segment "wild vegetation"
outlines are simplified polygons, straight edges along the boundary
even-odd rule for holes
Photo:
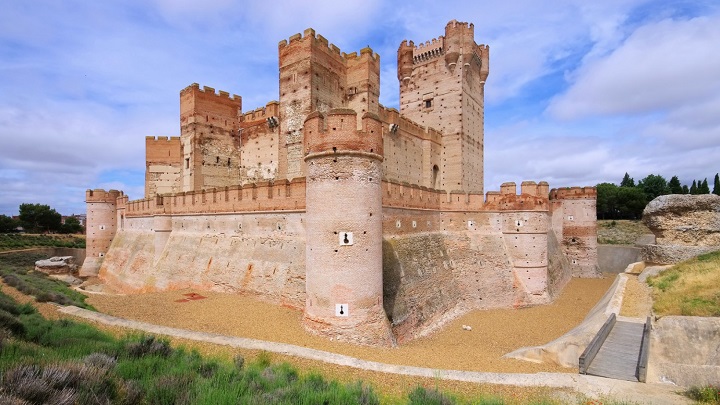
[[[653,308],[656,314],[661,316],[668,315],[701,316],[720,316],[720,251],[699,256],[690,260],[680,263],[664,271],[657,276],[648,278],[648,283],[653,289]]]
[[[47,234],[37,234],[39,235],[27,234],[10,233],[8,234],[0,234],[0,251],[16,250],[43,247],[55,247],[82,248],[86,248],[86,238],[82,235],[69,235]]]
[[[646,225],[638,220],[598,220],[597,233],[597,243],[602,244],[627,245],[634,245],[642,237],[646,235],[652,235],[652,233]]]
[[[50,278],[45,273],[34,271],[33,262],[48,258],[44,254],[29,252],[18,252],[0,255],[0,276],[4,283],[17,289],[24,294],[34,296],[38,302],[53,302],[63,305],[72,305],[88,309],[94,309],[90,305],[85,303],[86,296],[70,288],[61,281]]]

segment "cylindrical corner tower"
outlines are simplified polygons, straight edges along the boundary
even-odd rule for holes
[[[367,113],[362,117],[362,130],[357,130],[357,117],[355,111],[346,109],[334,109],[327,113],[327,119],[318,112],[308,115],[304,127],[304,145],[307,170],[306,203],[306,304],[304,318],[304,326],[312,332],[344,341],[375,345],[392,345],[392,335],[383,304],[382,259],[382,197],[381,186],[383,153],[381,132],[382,124],[376,116]]]
[[[117,230],[117,198],[122,195],[122,192],[115,190],[106,191],[101,189],[86,190],[86,203],[87,207],[86,218],[86,257],[80,270],[80,275],[86,277],[97,275],[102,263],[104,257],[108,250]]]

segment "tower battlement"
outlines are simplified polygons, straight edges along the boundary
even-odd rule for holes
[[[381,160],[383,152],[382,138],[381,134],[382,128],[378,117],[370,113],[365,113],[362,118],[362,130],[357,130],[357,113],[350,109],[333,109],[325,115],[319,112],[311,113],[305,121],[305,127],[304,146],[306,155],[323,154],[340,154],[350,152],[361,152],[374,155]]]
[[[230,96],[228,92],[222,91],[216,93],[215,89],[211,87],[205,86],[201,89],[198,83],[194,83],[180,91],[180,117],[181,127],[187,125],[195,123],[199,123],[211,125],[223,128],[229,130],[235,127],[242,109],[242,98],[237,95]]]
[[[205,86],[201,89],[199,83],[193,83],[182,90],[181,89],[181,94],[197,91],[201,92],[207,95],[213,95],[225,99],[231,99],[240,102],[242,98],[241,96],[234,94],[231,97],[229,92],[221,90],[216,91],[213,87]]]
[[[279,114],[279,102],[275,101],[270,101],[272,102],[267,103],[265,107],[260,107],[254,110],[243,113],[240,117],[240,122],[249,122],[261,120],[266,119],[272,117],[277,117]]]
[[[595,187],[586,186],[588,187],[569,187],[557,189],[552,189],[550,192],[550,197],[552,200],[569,199],[590,199],[595,200],[597,197],[597,191]]]
[[[490,210],[512,211],[516,210],[520,211],[533,210],[547,211],[549,208],[548,187],[548,183],[543,181],[537,183],[533,181],[523,181],[521,184],[520,194],[517,194],[517,190],[516,183],[512,182],[503,183],[499,191],[487,191],[486,196],[485,209]]]
[[[89,202],[110,203],[115,204],[118,197],[123,195],[124,193],[120,191],[112,189],[108,191],[101,189],[87,189],[86,192],[86,202],[91,203]]]

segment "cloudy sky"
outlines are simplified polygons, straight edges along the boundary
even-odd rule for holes
[[[490,75],[486,88],[485,169],[486,190],[498,189],[503,181],[546,180],[554,187],[619,182],[626,171],[637,180],[649,174],[678,175],[684,184],[720,172],[720,3],[716,0],[660,1],[623,0],[473,1],[269,1],[243,2],[228,0],[63,0],[5,1],[0,16],[0,214],[16,215],[21,202],[48,204],[63,214],[84,213],[84,193],[87,188],[123,189],[132,199],[142,198],[144,175],[144,136],[179,136],[179,90],[195,82],[243,96],[243,110],[251,110],[278,98],[277,42],[310,27],[349,54],[369,45],[382,56],[381,103],[397,108],[396,50],[403,38],[420,43],[443,34],[446,23],[452,19],[474,23],[476,42],[491,45]]]

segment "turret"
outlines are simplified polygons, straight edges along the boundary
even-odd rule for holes
[[[477,45],[474,40],[474,25],[453,20],[445,28],[445,35],[437,37],[413,47],[413,42],[403,41],[398,50],[398,74],[400,94],[400,114],[422,126],[433,128],[442,134],[442,158],[438,165],[440,184],[432,186],[448,191],[460,191],[476,194],[483,194],[484,104],[484,86],[489,70],[489,53],[487,47]]]
[[[596,208],[597,192],[595,187],[567,187],[569,188],[553,189],[550,193],[550,200],[560,202],[560,207],[553,212],[554,217],[561,216],[562,229],[560,237],[562,247],[570,262],[573,277],[600,277],[597,255],[597,223]]]
[[[413,55],[414,45],[413,41],[404,40],[400,45],[398,52],[398,59],[397,63],[398,79],[401,82],[405,82],[409,81],[412,74],[413,66]]]
[[[357,129],[357,113],[348,109],[333,109],[325,116],[319,112],[311,113],[304,122],[304,147],[307,170],[306,201],[306,301],[303,325],[311,332],[341,340],[364,344],[392,345],[392,334],[383,306],[382,258],[382,150],[381,123],[374,114],[367,113],[362,117],[361,130]]]
[[[86,258],[80,271],[80,275],[85,277],[96,276],[101,266],[104,257],[108,250],[117,230],[119,221],[117,210],[117,203],[118,197],[123,197],[123,192],[116,190],[107,191],[100,189],[91,190],[89,188],[86,192]]]

